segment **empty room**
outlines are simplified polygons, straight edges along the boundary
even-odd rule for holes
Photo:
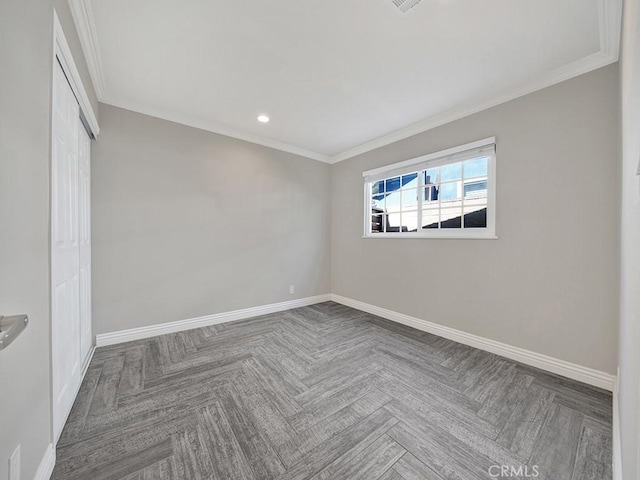
[[[0,480],[640,480],[640,0],[0,0]]]

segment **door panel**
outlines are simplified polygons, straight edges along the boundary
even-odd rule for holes
[[[54,435],[57,442],[72,405],[81,380],[83,353],[81,312],[87,308],[81,305],[80,293],[81,287],[79,225],[79,157],[80,153],[79,106],[60,66],[56,61],[54,72],[52,134],[52,222],[51,226],[52,250],[51,262],[52,288],[52,330]]]

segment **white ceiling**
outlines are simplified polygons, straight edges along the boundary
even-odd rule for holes
[[[69,0],[100,101],[329,162],[335,162],[594,69],[617,60],[621,0],[424,0],[404,15],[388,0],[127,0]],[[255,121],[260,112],[272,117],[268,125]]]

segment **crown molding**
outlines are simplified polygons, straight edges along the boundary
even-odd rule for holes
[[[107,89],[93,13],[90,0],[68,0],[70,8],[97,97],[99,102],[143,114],[223,135],[256,144],[326,163],[329,163],[329,156],[289,144],[265,138],[214,122],[199,119],[178,113],[164,111],[129,101],[125,101],[113,97]]]
[[[218,134],[271,148],[304,157],[325,163],[329,163],[329,156],[304,149],[299,147],[254,135],[213,122],[196,119],[190,116],[172,112],[166,112],[133,102],[116,100],[109,96],[101,101],[101,103],[161,119],[196,128]]]
[[[615,62],[617,58],[599,52],[560,68],[525,85],[508,91],[497,96],[471,104],[463,105],[459,107],[431,117],[399,130],[329,157],[329,163],[334,164],[385,146],[482,111],[581,75]]]
[[[231,127],[173,112],[162,111],[128,101],[121,101],[107,94],[98,42],[90,0],[68,0],[97,96],[100,102],[148,115],[205,130],[283,151],[330,164],[334,164],[468,116],[589,72],[616,62],[619,56],[622,9],[622,0],[598,0],[598,10],[600,37],[600,50],[595,53],[540,76],[524,84],[492,97],[474,101],[425,119],[396,131],[330,156],[285,143],[260,137]]]
[[[331,156],[328,163],[334,164],[412,136],[504,103],[509,101],[570,79],[616,62],[619,58],[622,12],[622,0],[598,0],[598,11],[600,38],[600,48],[598,52],[551,71],[528,82],[496,96],[459,106],[373,140]]]
[[[106,84],[102,66],[102,62],[93,13],[90,1],[86,0],[68,0],[68,2],[80,41],[90,75],[98,100],[102,101],[106,93]]]

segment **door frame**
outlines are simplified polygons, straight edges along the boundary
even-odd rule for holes
[[[85,89],[79,72],[77,68],[58,16],[54,8],[54,47],[53,58],[54,62],[58,59],[80,106],[80,109],[84,115],[87,123],[87,127],[93,137],[97,139],[100,129],[97,118],[94,112],[90,101]]]
[[[52,62],[52,74],[57,62],[59,62],[79,105],[81,114],[81,120],[89,134],[90,138],[97,138],[100,131],[98,122],[70,49],[57,13],[54,8],[53,15],[53,32],[54,36]],[[51,310],[49,319],[50,331],[50,370],[49,374],[50,380],[50,410],[51,416],[50,429],[53,447],[58,443],[60,431],[56,434],[54,425],[58,414],[54,407],[54,357],[55,347],[53,343],[53,313]],[[81,368],[81,382],[85,375],[96,347],[92,345],[91,349]],[[49,264],[51,273],[51,256],[52,252],[51,239],[51,220],[50,220],[49,235]],[[51,106],[50,131],[53,127],[53,96],[51,96]],[[50,187],[50,219],[52,218],[53,211],[52,190]],[[53,160],[53,149],[50,149],[50,167]],[[53,90],[54,74],[51,78],[51,86]],[[52,303],[52,292],[50,291],[49,303]],[[74,398],[78,393],[74,392]],[[48,280],[51,284],[52,278]]]

